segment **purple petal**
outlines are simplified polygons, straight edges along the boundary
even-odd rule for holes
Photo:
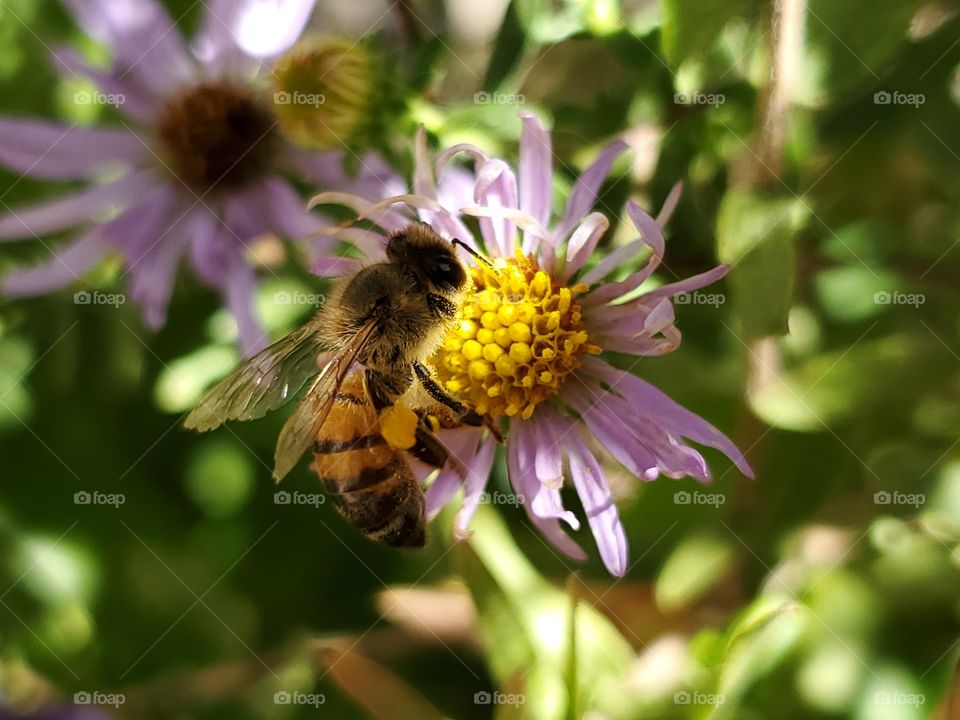
[[[626,571],[628,556],[628,544],[623,526],[619,518],[618,511],[605,476],[596,458],[576,433],[572,433],[565,443],[565,448],[573,481],[587,517],[592,532],[605,565],[610,573],[617,577],[622,577]]]
[[[236,0],[205,0],[205,10],[199,31],[194,38],[191,45],[193,51],[210,75],[217,76],[228,76],[240,79],[253,75],[259,62],[242,52],[236,43],[234,34],[241,15],[244,10],[243,2]]]
[[[672,352],[680,345],[681,334],[674,324],[675,317],[672,303],[665,298],[652,305],[633,301],[610,307],[601,308],[599,312],[588,306],[585,321],[592,336],[596,336],[598,341],[605,350],[625,353],[640,357],[656,356]]]
[[[112,168],[130,166],[141,160],[145,152],[144,144],[129,131],[86,128],[42,121],[6,119],[0,117],[0,162],[26,175],[48,179],[70,179],[89,178]]]
[[[190,248],[191,265],[204,282],[223,291],[226,287],[226,271],[231,242],[229,237],[219,231],[220,219],[213,211],[203,207],[196,207],[186,219],[187,226],[186,231],[191,239]]]
[[[631,373],[625,373],[596,358],[584,358],[583,371],[609,385],[616,384],[617,391],[633,406],[654,418],[668,431],[676,435],[688,438],[700,444],[715,448],[728,456],[746,477],[754,477],[753,472],[744,456],[730,439],[712,425],[694,413],[681,406],[660,390]]]
[[[271,177],[233,195],[226,202],[226,219],[229,227],[241,240],[245,241],[267,233],[275,233],[297,240],[303,239],[321,226],[320,219],[309,213],[299,194],[284,180],[278,177]]]
[[[641,286],[661,264],[666,249],[661,227],[651,217],[632,201],[628,201],[626,210],[629,216],[641,234],[641,238],[613,253],[584,276],[581,281],[590,284],[601,279],[611,272],[616,266],[612,261],[615,255],[618,263],[649,247],[652,253],[645,266],[622,281],[608,284],[591,292],[588,300],[590,304],[605,303],[620,297]]]
[[[578,178],[571,193],[563,219],[555,231],[555,236],[562,241],[569,233],[594,206],[602,183],[607,177],[616,158],[630,146],[619,140],[610,144],[599,154],[597,158]]]
[[[254,57],[273,57],[289,49],[299,38],[311,15],[316,0],[247,0],[244,7],[237,20],[235,28],[235,38],[238,46],[245,52]]]
[[[520,112],[523,128],[519,146],[519,190],[520,194],[519,207],[544,226],[549,222],[552,194],[552,146],[550,133],[545,129],[539,119],[531,113]],[[523,242],[523,252],[528,254],[535,251],[539,243],[539,238],[526,233]]]
[[[462,152],[467,154],[474,160],[476,180],[474,191],[474,202],[482,206],[492,209],[508,208],[518,210],[517,187],[516,179],[509,167],[503,161],[489,158],[475,146],[468,144],[461,144],[450,147],[439,155],[436,165],[436,175],[442,177],[445,166],[455,155]],[[487,252],[499,257],[513,257],[515,234],[515,227],[502,214],[496,218],[482,217],[479,223]]]
[[[56,290],[72,283],[78,279],[98,262],[109,251],[109,245],[102,237],[100,228],[95,228],[64,247],[55,249],[53,258],[42,264],[28,269],[12,271],[2,279],[2,294],[9,296],[32,296]]]
[[[487,485],[495,454],[496,442],[492,437],[487,437],[468,464],[465,459],[460,459],[467,470],[467,478],[464,484],[464,495],[463,504],[457,514],[454,525],[456,534],[460,539],[469,536],[469,523],[482,497]],[[480,434],[474,429],[474,438]]]
[[[113,73],[93,68],[72,48],[57,48],[51,52],[56,70],[65,75],[86,77],[102,92],[123,100],[118,103],[118,109],[126,115],[143,123],[151,123],[161,109],[162,98],[146,90],[136,83],[133,77],[119,78]]]
[[[495,210],[504,208],[518,209],[517,186],[516,178],[508,165],[500,160],[494,159],[482,164],[477,171],[477,181],[475,189],[475,200],[478,204]],[[481,218],[479,223],[487,248],[492,249],[501,257],[513,257],[516,230],[514,224],[502,216],[498,218]]]
[[[458,168],[454,168],[446,173],[443,180],[442,197],[435,181],[433,167],[430,161],[424,128],[419,126],[415,141],[415,161],[413,185],[414,193],[423,197],[436,200],[443,209],[420,209],[419,214],[420,220],[430,225],[449,238],[456,238],[477,249],[472,235],[459,218],[457,210],[470,202],[473,185],[473,176]]]
[[[589,214],[573,233],[567,247],[562,279],[566,280],[578,271],[592,255],[598,243],[609,227],[609,220],[601,213],[597,212]]]
[[[157,185],[157,180],[151,171],[146,170],[132,173],[110,183],[92,187],[56,200],[16,209],[0,216],[0,239],[7,240],[49,234],[85,222],[93,221],[109,210],[125,206]]]
[[[129,74],[155,93],[168,93],[196,78],[196,67],[183,38],[162,5],[154,0],[63,0],[87,34],[113,47],[116,57],[115,63],[121,79]]]
[[[515,424],[507,450],[510,480],[531,521],[552,544],[567,555],[578,560],[586,559],[586,555],[582,548],[565,533],[560,524],[561,519],[576,530],[580,525],[573,513],[563,510],[559,492],[542,485],[537,478],[534,466],[536,436],[531,426],[534,421],[523,421]]]
[[[411,219],[402,213],[392,209],[389,203],[376,203],[362,196],[339,192],[323,192],[313,197],[308,204],[309,209],[324,204],[340,205],[352,209],[358,216],[368,220],[389,233],[397,232],[410,223]]]
[[[672,216],[682,194],[683,186],[683,182],[677,182],[671,189],[656,218],[656,223],[662,228],[666,226]]]
[[[676,282],[663,285],[643,295],[639,299],[648,302],[660,298],[671,298],[676,295],[694,291],[710,285],[722,278],[730,271],[730,265],[721,265],[705,272]]]
[[[340,256],[329,256],[327,257],[320,257],[312,261],[309,268],[310,272],[320,277],[339,278],[356,272],[363,267],[363,263],[359,260],[352,258]]]
[[[569,381],[564,397],[580,415],[590,431],[616,460],[634,475],[645,480],[655,479],[659,473],[657,456],[627,427],[626,421],[629,416],[629,410],[617,397],[595,384],[587,385]]]
[[[130,290],[132,298],[143,307],[146,324],[152,329],[157,330],[165,324],[166,311],[172,291],[177,267],[180,259],[187,247],[189,239],[180,227],[175,226],[162,239],[154,244],[130,269]]]
[[[228,267],[226,289],[226,297],[227,307],[236,319],[240,344],[245,357],[250,357],[266,347],[267,336],[258,320],[254,316],[253,305],[256,288],[256,279],[253,269],[243,256],[242,248],[235,245],[232,252],[228,256]]]
[[[348,176],[344,169],[344,154],[340,152],[325,152],[307,151],[288,143],[280,150],[279,161],[282,166],[290,169],[303,178],[313,183],[322,190],[334,190],[376,200],[401,194],[407,190],[406,184],[401,176],[389,166],[379,154],[371,152],[364,155],[360,160],[360,165],[355,176]]]

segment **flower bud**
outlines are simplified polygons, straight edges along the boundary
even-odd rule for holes
[[[309,149],[343,149],[344,145],[355,146],[366,142],[374,125],[375,103],[378,93],[378,62],[368,49],[356,42],[346,38],[319,36],[302,41],[281,58],[276,65],[273,104],[280,130],[291,141]]]

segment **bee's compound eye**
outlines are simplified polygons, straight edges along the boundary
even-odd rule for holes
[[[446,258],[434,258],[427,262],[427,271],[431,280],[439,286],[448,289],[455,289],[461,287],[465,281],[465,275],[461,265]]]

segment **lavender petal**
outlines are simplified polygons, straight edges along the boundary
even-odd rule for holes
[[[4,295],[14,297],[33,296],[56,290],[73,283],[97,263],[110,249],[108,243],[103,238],[99,228],[95,228],[65,246],[54,250],[53,258],[37,266],[26,269],[12,271],[3,278],[0,286]]]
[[[132,166],[142,159],[146,149],[141,141],[129,131],[87,128],[35,120],[23,120],[0,118],[0,163],[30,176],[48,179],[71,179],[90,178],[111,168]]]

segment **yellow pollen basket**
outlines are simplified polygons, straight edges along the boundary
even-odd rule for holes
[[[379,415],[380,433],[390,447],[399,450],[406,450],[414,446],[416,439],[415,435],[419,422],[416,413],[408,406],[399,401],[383,410]]]
[[[602,349],[588,342],[590,337],[581,326],[581,310],[576,298],[588,290],[586,285],[564,286],[538,267],[536,260],[525,256],[518,250],[515,258],[494,260],[495,268],[471,267],[473,289],[463,306],[460,319],[432,360],[439,379],[448,391],[469,403],[478,413],[496,418],[504,416],[530,418],[538,404],[557,393],[567,375],[579,366],[581,353],[598,354]]]

